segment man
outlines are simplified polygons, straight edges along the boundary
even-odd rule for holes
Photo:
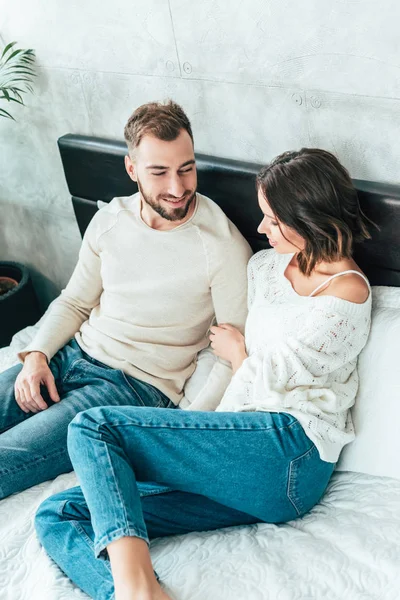
[[[140,191],[131,197],[117,198],[95,215],[85,233],[77,265],[66,288],[50,307],[34,340],[18,355],[23,363],[0,374],[0,498],[35,485],[72,469],[66,443],[68,425],[77,413],[92,407],[104,405],[125,405],[175,407],[180,401],[184,384],[194,371],[197,353],[208,345],[207,331],[214,320],[243,328],[246,315],[246,267],[251,251],[245,240],[216,204],[196,192],[197,180],[191,125],[182,108],[170,100],[167,104],[152,103],[139,107],[130,118],[125,128],[125,138],[128,146],[125,167],[132,180],[137,182]]]

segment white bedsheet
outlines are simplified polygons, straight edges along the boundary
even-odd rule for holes
[[[335,473],[323,501],[302,519],[278,526],[266,524],[160,539],[153,542],[151,551],[155,567],[173,600],[398,600],[400,596],[400,481],[348,472]],[[47,556],[37,541],[33,527],[33,516],[38,505],[49,495],[76,485],[75,475],[71,473],[0,501],[0,600],[82,600],[88,598],[71,583]],[[0,350],[0,372],[15,362],[15,351],[8,348]]]

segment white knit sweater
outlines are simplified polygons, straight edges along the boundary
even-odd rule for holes
[[[279,255],[273,249],[256,253],[248,264],[249,310],[245,334],[248,357],[234,376],[226,391],[217,411],[254,411],[283,412],[293,415],[300,422],[309,438],[314,442],[323,460],[336,463],[343,446],[354,439],[354,431],[349,410],[354,403],[358,387],[357,358],[367,340],[370,328],[371,294],[362,305],[327,295],[312,297],[298,295],[284,274],[293,254]]]

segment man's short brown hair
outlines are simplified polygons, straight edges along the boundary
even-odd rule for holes
[[[146,135],[151,135],[163,141],[174,141],[178,136],[183,128],[188,133],[193,143],[193,136],[190,121],[181,107],[171,99],[164,103],[156,102],[147,103],[137,108],[128,120],[124,130],[124,135],[128,148],[129,153],[132,157],[135,150],[139,145],[142,139]]]

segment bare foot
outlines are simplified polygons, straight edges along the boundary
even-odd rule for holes
[[[172,600],[172,598],[162,589],[155,576],[147,542],[143,539],[135,537],[126,536],[118,539],[110,543],[107,547],[111,565],[114,582],[115,600]]]

